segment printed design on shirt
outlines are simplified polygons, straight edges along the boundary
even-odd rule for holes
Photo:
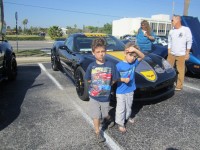
[[[181,38],[183,37],[183,33],[179,33],[178,37]]]
[[[92,80],[92,84],[91,82],[90,87],[89,94],[94,97],[105,96],[109,96],[110,94],[110,92],[111,86],[110,86],[112,74],[111,76],[111,68],[109,67],[94,67],[96,68],[92,68],[91,76]]]
[[[135,66],[131,66],[128,70],[124,71],[120,71],[120,76],[123,78],[130,78],[132,73],[134,72],[135,68]]]

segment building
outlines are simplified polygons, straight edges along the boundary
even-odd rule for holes
[[[68,29],[61,27],[61,29],[64,37],[65,36],[67,35],[66,32]]]
[[[112,23],[112,35],[117,37],[119,38],[124,35],[128,34],[133,35],[137,34],[138,29],[140,28],[140,24],[142,20],[147,20],[149,23],[152,29],[156,35],[160,36],[164,36],[168,35],[169,32],[171,28],[171,22],[170,17],[169,15],[159,14],[158,15],[154,15],[150,17],[152,18],[145,18],[141,17],[135,18],[123,18],[118,20],[114,20]]]

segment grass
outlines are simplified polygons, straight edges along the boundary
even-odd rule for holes
[[[16,57],[49,57],[50,55],[45,52],[38,49],[34,49],[36,50],[21,50],[15,51]]]

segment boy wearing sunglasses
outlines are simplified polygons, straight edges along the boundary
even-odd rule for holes
[[[118,125],[119,127],[119,131],[123,133],[126,132],[125,123],[126,120],[133,124],[134,123],[134,119],[132,118],[130,118],[132,110],[131,109],[133,101],[134,95],[134,90],[136,89],[135,80],[135,69],[136,67],[139,63],[145,56],[134,43],[133,43],[130,42],[125,45],[125,49],[124,53],[125,57],[124,61],[119,62],[116,66],[120,74],[120,78],[118,82],[117,83],[116,96],[117,100],[116,113],[115,121]]]

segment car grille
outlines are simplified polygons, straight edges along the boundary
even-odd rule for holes
[[[174,88],[174,82],[175,80],[173,79],[169,79],[171,80],[168,80],[159,84],[154,87],[142,88],[140,88],[135,91],[135,95],[134,96],[136,100],[139,100],[142,99],[140,100],[144,99],[142,100],[149,99],[154,99],[159,97],[163,95],[169,91]]]

